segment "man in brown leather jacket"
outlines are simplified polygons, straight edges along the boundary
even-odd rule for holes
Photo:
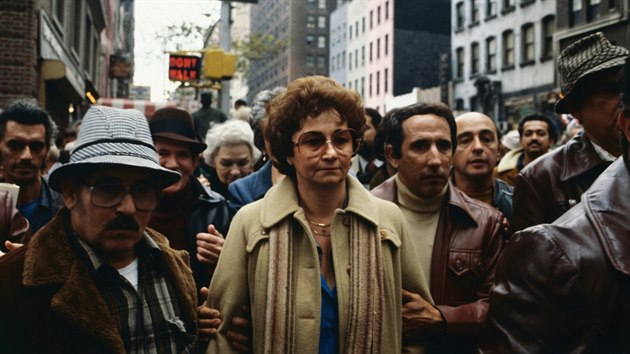
[[[414,235],[413,240],[430,283],[431,299],[423,299],[418,295],[403,290],[403,340],[423,338],[427,342],[429,352],[444,353],[475,353],[477,340],[487,312],[487,297],[493,283],[497,260],[503,245],[503,215],[489,205],[468,197],[449,182],[449,171],[456,145],[456,125],[451,110],[443,104],[415,104],[401,109],[392,116],[385,143],[387,157],[397,169],[398,173],[373,190],[373,195],[397,203],[405,215]]]
[[[598,32],[573,43],[562,52],[558,60],[558,68],[563,81],[562,95],[555,108],[557,113],[571,113],[584,127],[584,131],[566,144],[525,167],[516,179],[513,198],[512,230],[517,231],[530,226],[553,221],[579,202],[581,194],[586,191],[600,174],[621,152],[617,144],[618,130],[616,122],[621,94],[616,79],[628,53],[625,48],[614,46],[604,37],[602,33]]]
[[[628,236],[630,228],[628,213],[630,206],[630,151],[628,141],[630,137],[630,88],[626,86],[623,102],[623,112],[617,117],[622,133],[623,158],[612,163],[583,195],[580,203],[551,224],[539,225],[525,230],[513,236],[503,252],[497,268],[496,285],[490,296],[490,308],[480,347],[482,353],[630,353],[630,240]],[[630,58],[625,65],[625,80],[630,85]]]

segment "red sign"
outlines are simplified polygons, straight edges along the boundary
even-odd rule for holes
[[[169,80],[174,81],[194,81],[199,79],[200,57],[195,56],[177,55],[171,54],[169,57]]]

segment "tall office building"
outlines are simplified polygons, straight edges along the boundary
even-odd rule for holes
[[[247,79],[248,90],[248,101],[252,100],[259,91],[273,88],[277,86],[285,86],[290,82],[297,78],[308,75],[328,75],[328,67],[329,15],[331,11],[337,4],[337,0],[259,0],[257,4],[252,4],[251,13],[250,33],[271,34],[277,39],[283,41],[286,46],[278,53],[267,53],[259,59],[251,62]]]

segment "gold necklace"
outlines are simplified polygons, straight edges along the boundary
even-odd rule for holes
[[[307,218],[306,219],[310,224],[321,228],[321,231],[318,231],[315,227],[310,227],[314,234],[325,237],[329,237],[330,233],[327,229],[332,224],[319,223],[312,221]]]

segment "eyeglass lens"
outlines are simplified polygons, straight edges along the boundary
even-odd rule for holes
[[[136,209],[143,211],[155,210],[159,200],[159,193],[156,188],[149,185],[139,184],[128,187],[126,186],[115,184],[101,184],[103,185],[90,186],[91,194],[91,202],[95,205],[101,207],[112,207],[120,203],[126,194],[131,194]]]
[[[331,143],[334,148],[339,152],[344,153],[354,153],[358,147],[359,143],[358,134],[353,130],[347,129],[335,132],[329,140],[322,132],[316,131],[311,131],[303,133],[299,138],[297,144],[296,144],[300,153],[311,154],[317,154],[323,152],[327,143]]]

